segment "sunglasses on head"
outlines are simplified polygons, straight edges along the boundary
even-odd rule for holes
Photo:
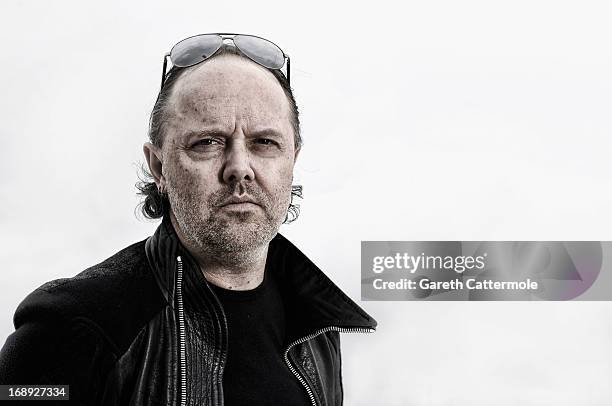
[[[229,33],[210,33],[193,36],[184,39],[173,46],[170,52],[164,56],[161,87],[166,79],[167,72],[166,71],[168,57],[174,66],[182,68],[193,66],[206,60],[216,53],[221,47],[226,39],[231,40],[236,48],[244,55],[253,61],[269,69],[281,69],[287,59],[286,77],[288,82],[290,81],[290,58],[274,43],[266,39],[252,35]]]

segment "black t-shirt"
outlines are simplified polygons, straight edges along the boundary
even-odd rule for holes
[[[223,377],[224,401],[225,406],[273,406],[306,406],[311,404],[304,388],[290,370],[283,358],[285,341],[285,311],[280,291],[277,283],[266,268],[263,282],[254,289],[243,291],[229,290],[210,284],[221,303],[227,316],[229,345],[228,355]]]

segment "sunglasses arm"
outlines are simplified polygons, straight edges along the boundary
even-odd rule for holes
[[[162,78],[161,82],[161,86],[162,88],[165,80],[165,79],[167,64],[167,60],[170,55],[169,53],[168,53],[164,55],[163,61]]]
[[[286,68],[287,66],[287,80],[290,85],[290,59],[289,55],[286,55],[287,59]]]

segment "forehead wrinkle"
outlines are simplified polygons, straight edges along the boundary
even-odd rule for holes
[[[243,88],[238,91],[230,92],[217,88],[208,88],[204,86],[200,87],[193,86],[176,95],[176,107],[182,111],[192,111],[196,113],[208,111],[213,111],[216,109],[231,109],[247,111],[252,110],[265,113],[271,112],[275,115],[286,115],[288,112],[286,98],[283,92],[280,98],[265,89],[260,88],[250,92],[248,91],[252,89]]]
[[[290,120],[288,112],[280,106],[268,105],[269,108],[262,108],[258,102],[247,99],[235,99],[231,97],[219,97],[213,96],[191,100],[179,96],[175,108],[176,119],[187,120],[207,124],[215,124],[226,123],[236,121],[243,121],[251,122],[257,125],[265,125],[269,123],[281,120]]]

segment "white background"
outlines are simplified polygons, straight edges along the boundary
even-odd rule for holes
[[[278,43],[292,58],[292,82],[302,114],[304,146],[296,168],[296,180],[305,186],[300,220],[280,229],[355,300],[360,298],[360,240],[611,240],[612,236],[611,148],[612,68],[612,9],[607,1],[488,1],[354,2],[265,2],[249,1],[147,2],[25,1],[3,0],[0,9],[1,72],[0,79],[0,341],[13,331],[12,316],[20,300],[46,280],[73,275],[152,233],[157,223],[140,220],[133,213],[138,200],[134,188],[149,116],[160,83],[162,55],[179,39],[202,32],[242,32],[260,35]],[[349,405],[481,406],[496,405],[609,405],[612,389],[612,303],[601,302],[466,303],[360,302],[380,323],[375,335],[343,335],[345,404]]]

